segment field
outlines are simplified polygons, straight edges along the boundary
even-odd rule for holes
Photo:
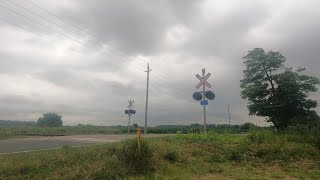
[[[86,125],[88,126],[74,126],[52,127],[48,127],[26,126],[22,126],[4,127],[0,127],[0,138],[4,139],[4,138],[8,137],[26,135],[67,135],[88,134],[118,134],[123,133],[121,132],[125,130],[125,128],[119,127],[112,127],[94,126],[90,126]]]
[[[100,134],[126,134],[128,130],[128,127],[119,125],[117,126],[105,126],[83,125],[72,126],[52,127],[41,127],[37,126],[34,122],[30,125],[25,122],[15,122],[17,123],[10,126],[3,123],[2,124],[0,119],[0,139],[5,139],[18,136],[33,136],[68,135],[77,135]],[[203,128],[203,126],[199,124],[193,124],[189,125],[164,125],[153,127],[149,127],[148,130],[149,133],[161,134],[190,133],[199,133]],[[227,130],[233,132],[248,132],[249,128],[254,126],[253,124],[247,123],[242,125],[219,125],[209,124],[207,127],[208,130],[215,131],[223,131]],[[130,133],[136,133],[136,127],[130,126]],[[143,129],[143,127],[140,128]]]
[[[312,136],[292,134],[275,134],[270,131],[260,131],[252,131],[248,134],[219,133],[213,132],[206,134],[190,134],[151,139],[143,139],[141,146],[141,152],[137,151],[137,145],[136,141],[129,141],[113,144],[98,145],[74,148],[66,146],[58,150],[7,155],[0,156],[0,179],[320,179],[320,151]]]

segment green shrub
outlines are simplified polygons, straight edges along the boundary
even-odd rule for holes
[[[207,160],[210,162],[218,163],[222,163],[226,161],[226,156],[225,158],[226,155],[222,153],[213,153],[209,159]]]
[[[104,179],[112,180],[123,179],[126,177],[127,171],[122,165],[116,157],[111,158],[113,159],[108,159],[106,163],[105,164],[104,168],[101,169],[94,173],[94,178],[92,179],[99,180],[106,180]]]
[[[165,152],[164,157],[165,160],[170,162],[173,163],[177,162],[179,159],[179,153],[178,155],[177,151],[173,150],[169,150]]]
[[[230,162],[231,161],[241,162],[244,158],[243,156],[244,156],[241,152],[237,151],[231,151],[229,158]]]
[[[289,135],[288,137],[290,141],[304,143],[312,144],[313,145],[319,149],[320,149],[320,123],[313,123],[315,124],[311,124],[305,125],[297,124],[296,126],[292,126],[288,128],[287,132]]]
[[[224,152],[226,155],[228,159],[228,160],[232,161],[239,162],[247,160],[248,156],[247,154],[249,153],[248,145],[244,144],[241,144],[234,146],[231,148],[230,147],[224,151],[228,151],[229,152]]]
[[[274,132],[268,131],[252,131],[248,136],[248,140],[249,138],[250,142],[260,144],[265,142],[274,141],[276,138],[274,134],[272,133]]]
[[[120,162],[125,166],[130,174],[146,174],[155,170],[155,165],[154,150],[150,147],[148,143],[144,141],[141,142],[141,148],[140,146],[141,151],[139,152],[138,148],[138,144],[136,140],[130,140],[125,143],[118,153],[117,156],[118,157]]]

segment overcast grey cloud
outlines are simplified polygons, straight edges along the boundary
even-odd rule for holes
[[[25,120],[36,120],[43,112],[56,112],[61,114],[66,124],[86,124],[109,125],[126,124],[125,108],[129,99],[134,99],[137,113],[132,121],[142,125],[144,120],[144,113],[146,82],[146,64],[150,63],[152,70],[150,74],[150,125],[202,123],[202,107],[191,98],[198,80],[194,77],[204,66],[212,75],[209,80],[217,98],[208,105],[208,123],[227,123],[227,104],[231,105],[232,124],[250,122],[264,126],[263,118],[249,117],[245,101],[240,98],[240,81],[243,68],[242,57],[250,50],[256,47],[282,52],[287,58],[286,66],[306,67],[309,74],[320,77],[319,69],[320,25],[320,2],[316,0],[299,1],[253,0],[212,0],[193,1],[189,0],[160,1],[94,0],[88,1],[82,0],[50,1],[46,0],[5,0],[0,2],[0,82],[2,86],[0,93],[0,119]],[[319,92],[311,95],[319,101]]]

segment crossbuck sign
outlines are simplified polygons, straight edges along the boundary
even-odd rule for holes
[[[134,100],[129,99],[131,100],[127,101],[129,102],[128,109],[129,107],[129,110],[133,109],[133,106]]]
[[[207,86],[209,89],[211,86],[207,81],[207,80],[211,75],[209,72],[206,76],[205,73],[205,69],[202,69],[202,78],[198,73],[196,76],[200,81],[200,83],[195,87],[198,89],[203,85]]]

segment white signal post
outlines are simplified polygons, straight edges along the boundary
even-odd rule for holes
[[[202,91],[203,97],[203,101],[207,100],[206,99],[205,95],[206,91],[205,92],[205,87],[206,85],[209,89],[211,86],[207,81],[207,79],[212,75],[209,73],[206,75],[205,76],[206,71],[204,67],[202,70],[202,78],[201,76],[197,74],[196,76],[200,81],[200,82],[196,87],[198,90],[202,85],[203,89],[203,93]],[[204,133],[206,133],[206,124],[207,126],[206,119],[206,105],[203,105],[204,122]]]

